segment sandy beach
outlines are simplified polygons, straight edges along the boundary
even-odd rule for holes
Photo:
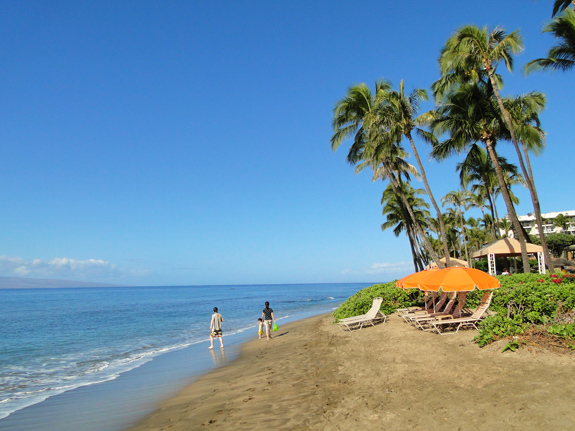
[[[441,336],[420,331],[404,323],[395,315],[390,316],[387,323],[353,332],[341,332],[330,316],[323,315],[284,325],[273,340],[255,339],[246,344],[237,360],[204,376],[161,405],[158,410],[135,426],[132,431],[155,430],[396,430],[510,430],[571,429],[575,422],[574,355],[539,350],[535,347],[501,354],[501,342],[481,349],[472,340],[477,331],[463,331],[457,334]]]

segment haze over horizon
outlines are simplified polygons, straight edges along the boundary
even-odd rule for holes
[[[455,8],[452,2],[363,2],[351,8],[349,2],[151,2],[80,3],[66,0],[48,3],[39,1],[1,3],[3,53],[1,91],[3,156],[0,160],[2,189],[0,276],[66,280],[127,285],[195,285],[319,283],[388,281],[414,271],[408,239],[381,229],[381,193],[387,184],[371,181],[370,171],[356,175],[346,160],[348,144],[333,153],[330,148],[332,109],[350,86],[364,81],[372,88],[376,79],[389,79],[396,89],[403,78],[407,90],[429,87],[439,76],[437,58],[447,38],[464,23],[522,31],[526,51],[516,56],[513,75],[499,67],[505,83],[502,96],[538,91],[547,94],[547,106],[541,117],[547,145],[541,156],[531,158],[543,212],[575,210],[575,198],[568,191],[573,118],[570,91],[574,72],[521,74],[521,68],[528,61],[545,55],[554,40],[540,31],[551,16],[552,1],[488,1]],[[459,186],[455,166],[462,158],[454,157],[444,163],[427,163],[429,181],[437,199]],[[515,186],[520,216],[533,211],[528,190]],[[513,163],[517,161],[512,146],[502,142],[497,149]],[[417,140],[421,157],[428,160],[429,146]],[[420,112],[434,106],[426,102]]]

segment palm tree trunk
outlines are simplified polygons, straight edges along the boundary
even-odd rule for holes
[[[523,150],[525,154],[525,160],[527,164],[527,168],[529,173],[528,177],[530,181],[528,183],[530,187],[530,191],[533,204],[536,221],[538,228],[540,234],[541,244],[543,248],[545,260],[551,271],[555,270],[551,263],[550,254],[544,232],[543,224],[539,201],[537,191],[535,186],[534,179],[527,148],[524,142],[523,144]]]
[[[419,272],[420,270],[419,264],[418,257],[415,250],[415,245],[414,243],[415,241],[411,227],[407,225],[407,219],[406,222],[406,227],[407,235],[409,239],[412,256],[415,272]]]
[[[388,166],[386,166],[386,170],[388,173],[388,178],[393,190],[396,195],[401,196],[403,202],[413,222],[413,226],[415,231],[422,241],[424,247],[426,251],[434,262],[438,265],[439,268],[443,268],[445,267],[438,257],[423,230],[417,220],[409,203],[406,198],[400,185],[396,184],[397,179],[394,174],[392,169]]]
[[[446,232],[443,218],[439,207],[430,188],[426,175],[424,167],[421,161],[417,150],[415,144],[413,140],[410,131],[406,135],[409,140],[415,156],[417,162],[421,172],[422,179],[424,183],[427,193],[437,214],[441,234],[441,238],[443,245],[443,250],[446,261],[446,267],[450,267],[449,249],[448,249]]]
[[[494,240],[495,240],[499,237],[498,230],[497,230],[495,225],[497,222],[497,213],[495,205],[495,199],[496,198],[492,197],[490,190],[487,191],[487,196],[490,203],[490,207],[492,218],[492,229],[494,236]]]
[[[461,212],[460,217],[460,221],[462,229],[463,242],[464,244],[466,256],[466,260],[469,266],[469,257],[467,241],[467,235],[466,228],[463,222],[463,215]]]
[[[498,180],[500,187],[515,234],[520,244],[524,273],[530,273],[529,259],[527,253],[527,249],[524,237],[517,216],[515,209],[511,200],[497,156],[493,145],[493,141],[488,138],[485,142],[489,155],[491,158]]]
[[[498,105],[510,132],[513,144],[519,152],[514,129],[509,114],[505,108],[496,83],[494,74],[494,70],[492,66],[491,61],[486,59],[484,63],[485,68],[488,72],[489,77]],[[527,254],[527,250],[524,236],[520,230],[521,228],[514,208],[511,201],[509,199],[513,213],[509,213],[515,230],[517,230],[517,238],[520,243],[521,250],[524,267],[524,272],[530,272],[528,263],[529,261]],[[505,192],[509,198],[505,184],[505,182],[500,182],[500,186],[505,188]],[[497,163],[500,170],[498,160],[494,160],[493,164]],[[497,172],[498,178],[499,179],[500,172]],[[490,149],[494,152],[492,145]],[[500,179],[503,179],[502,174]],[[520,161],[522,164],[522,157]],[[525,265],[527,262],[527,268]]]

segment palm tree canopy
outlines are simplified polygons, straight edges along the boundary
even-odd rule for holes
[[[483,68],[486,72],[496,68],[494,64],[503,61],[510,72],[513,68],[513,54],[523,51],[523,41],[518,29],[508,34],[503,29],[497,28],[489,32],[487,27],[479,28],[473,25],[467,25],[458,29],[447,41],[441,53],[439,61],[441,71],[443,75],[459,71],[480,77],[479,71]]]
[[[382,194],[381,204],[383,205],[382,215],[386,217],[386,221],[381,226],[382,231],[393,227],[394,236],[398,236],[405,230],[406,224],[404,215],[405,209],[402,201],[398,199],[390,185],[389,184]],[[425,195],[425,191],[421,189],[415,189],[410,185],[406,183],[402,183],[402,188],[406,197],[412,208],[417,220],[424,229],[428,228],[430,216],[428,209],[429,205],[417,195]]]
[[[575,67],[575,12],[571,9],[566,9],[563,14],[556,17],[544,27],[543,32],[552,34],[558,40],[558,44],[549,49],[548,53],[546,58],[539,58],[531,61],[524,66],[524,74],[528,74],[534,71],[541,70],[567,70]]]
[[[470,184],[480,184],[485,187],[488,191],[493,192],[498,185],[498,181],[496,175],[495,170],[486,150],[477,144],[473,144],[467,152],[467,155],[463,162],[457,163],[456,169],[460,174],[460,179],[462,187],[466,187]],[[508,162],[506,157],[498,156],[499,163],[503,171],[513,177],[520,175],[517,166]]]
[[[490,90],[487,86],[475,84],[464,84],[459,87],[457,92],[450,93],[436,111],[432,112],[432,119],[429,124],[437,137],[446,133],[450,135],[445,141],[436,143],[432,150],[432,156],[438,160],[442,160],[463,150],[475,142],[490,140],[494,142],[499,138],[506,138],[508,135],[506,126]]]
[[[573,4],[573,0],[555,0],[553,7],[552,17],[556,15],[560,12],[566,9],[571,5]]]
[[[537,155],[539,155],[545,146],[545,132],[540,126],[539,114],[545,108],[546,98],[544,94],[540,92],[532,92],[513,98],[505,98],[503,102],[512,120],[518,140]]]
[[[372,122],[377,118],[379,106],[379,101],[383,92],[384,92],[392,87],[385,81],[377,81],[375,84],[375,93],[372,93],[368,86],[364,83],[351,87],[345,97],[337,102],[333,111],[334,115],[332,123],[334,133],[331,139],[331,144],[332,150],[336,150],[344,140],[353,136],[354,141],[348,153],[348,161],[352,164],[358,161],[357,155],[366,143],[368,130]]]

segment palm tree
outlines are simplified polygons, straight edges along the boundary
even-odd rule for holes
[[[529,261],[524,236],[514,207],[508,192],[504,175],[495,148],[498,139],[508,137],[508,130],[494,101],[491,88],[477,84],[462,84],[457,91],[446,96],[445,100],[433,114],[431,126],[437,136],[447,133],[451,136],[443,142],[434,145],[432,155],[440,160],[460,151],[479,141],[484,144],[493,165],[507,210],[521,247],[524,268],[529,268]]]
[[[569,70],[575,66],[575,12],[571,9],[566,9],[564,13],[554,18],[543,28],[543,32],[552,34],[558,42],[558,44],[550,48],[545,58],[539,58],[531,61],[525,65],[523,70],[526,75],[534,71],[545,70]]]
[[[367,166],[371,167],[374,173],[373,180],[388,180],[393,190],[402,201],[411,219],[416,235],[416,241],[421,241],[423,247],[433,261],[437,264],[440,269],[446,267],[440,260],[427,235],[418,221],[410,204],[403,192],[403,186],[402,173],[407,173],[412,168],[411,173],[413,173],[414,168],[402,159],[406,154],[398,141],[395,140],[393,135],[378,130],[377,136],[372,136],[373,145],[366,147],[364,153],[366,162],[357,166],[356,171],[360,170]]]
[[[486,150],[476,143],[474,143],[468,148],[467,155],[463,162],[457,164],[456,169],[460,174],[460,180],[462,187],[466,188],[470,186],[472,192],[482,196],[486,196],[492,214],[492,218],[496,220],[498,218],[496,204],[497,191],[499,186],[498,178],[490,158]],[[507,162],[506,158],[498,156],[498,160],[505,178],[512,178],[520,175],[516,166]],[[496,237],[497,233],[494,228],[493,232]]]
[[[465,75],[465,71],[482,70],[488,75],[492,94],[497,102],[498,107],[508,129],[511,139],[518,153],[520,153],[510,115],[504,106],[502,97],[499,92],[499,84],[495,72],[499,62],[503,61],[509,71],[513,69],[513,54],[520,52],[523,48],[523,42],[520,33],[516,30],[507,35],[504,30],[496,28],[489,33],[487,27],[480,29],[473,25],[466,25],[457,30],[448,40],[442,51],[439,61],[442,74],[457,73],[460,77],[462,82],[477,81],[478,73]],[[523,266],[527,269],[528,259],[525,238],[520,230],[520,226],[514,210],[509,213],[521,247]]]
[[[503,230],[504,233],[503,236],[506,237],[508,236],[508,232],[512,229],[511,224],[507,218],[504,218],[498,221],[498,225],[499,229]]]
[[[463,239],[463,243],[465,248],[466,259],[469,263],[468,247],[467,246],[464,218],[463,214],[463,210],[467,210],[468,191],[464,190],[459,190],[457,191],[452,191],[448,193],[441,199],[444,206],[448,203],[453,204],[456,208],[456,214],[459,220],[460,233],[460,237]]]
[[[410,242],[415,271],[419,271],[425,269],[425,263],[420,259],[421,254],[417,252],[416,242],[412,223],[409,218],[404,217],[406,212],[402,200],[398,200],[390,185],[384,190],[381,201],[383,207],[382,214],[386,217],[386,221],[380,226],[382,230],[393,228],[393,233],[397,238],[405,230]],[[430,213],[426,210],[430,207],[425,201],[417,196],[425,194],[424,190],[412,188],[408,183],[404,183],[403,188],[405,195],[411,206],[417,219],[422,227],[427,228],[428,222],[430,218]]]
[[[571,5],[575,6],[575,0],[555,0],[553,8],[553,11],[552,16],[556,15],[560,12],[566,9]]]
[[[350,164],[357,164],[356,172],[360,171],[366,167],[371,167],[374,172],[374,179],[388,179],[393,190],[402,201],[413,223],[414,229],[419,236],[427,252],[440,268],[444,267],[442,263],[429,242],[425,233],[419,224],[401,188],[401,174],[407,170],[406,163],[403,159],[405,153],[395,138],[381,128],[382,118],[382,98],[391,87],[387,82],[376,82],[376,91],[373,95],[366,84],[360,84],[350,88],[346,96],[335,104],[333,124],[334,133],[331,139],[332,150],[336,150],[345,139],[353,137],[353,142],[348,152],[347,159]]]
[[[424,101],[428,99],[427,92],[423,89],[416,88],[408,96],[404,90],[404,83],[402,79],[399,86],[399,91],[388,90],[384,92],[383,97],[386,105],[385,114],[381,117],[384,122],[383,127],[399,141],[404,137],[409,141],[418,165],[425,188],[432,204],[437,214],[443,247],[446,258],[446,266],[450,266],[448,249],[445,228],[439,207],[435,199],[428,182],[424,167],[419,156],[412,134],[413,131],[420,133],[425,133],[418,127],[423,121],[422,117],[417,117],[420,101]]]
[[[568,217],[561,213],[553,220],[553,225],[562,229],[563,229],[563,231],[567,229],[569,224],[570,220]]]
[[[518,138],[522,145],[523,153],[525,157],[526,167],[518,147],[516,149],[525,181],[530,193],[535,215],[536,222],[539,232],[543,232],[543,222],[538,195],[536,190],[533,172],[531,166],[529,155],[529,150],[533,151],[537,154],[544,147],[544,131],[540,128],[539,114],[544,108],[546,101],[545,97],[542,93],[536,92],[532,92],[525,95],[519,96],[513,99],[507,98],[504,102],[508,109],[517,132]],[[545,260],[553,270],[551,258],[546,239],[541,233],[541,244],[543,248]]]

